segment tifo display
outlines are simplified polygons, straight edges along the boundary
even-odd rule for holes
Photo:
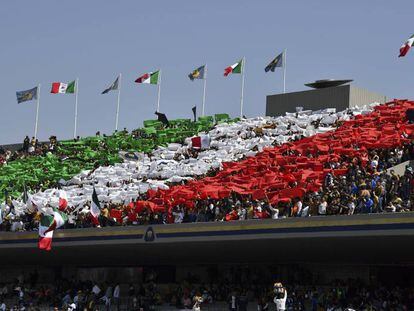
[[[374,104],[360,108],[356,107],[340,112],[330,109],[319,111],[299,111],[275,118],[270,117],[236,120],[230,120],[227,115],[217,115],[214,127],[212,118],[206,117],[197,122],[185,121],[169,121],[169,125],[177,130],[183,124],[192,129],[184,139],[184,130],[178,140],[161,140],[159,131],[169,131],[168,125],[151,121],[144,122],[145,128],[129,136],[125,131],[110,137],[87,138],[87,148],[78,142],[52,142],[51,149],[43,159],[59,157],[61,162],[76,163],[80,173],[60,182],[55,188],[45,186],[34,193],[28,192],[2,206],[3,230],[35,230],[41,222],[40,238],[50,238],[41,248],[50,249],[51,233],[60,226],[70,228],[211,221],[224,221],[271,218],[382,212],[401,212],[411,210],[411,201],[413,172],[409,168],[402,177],[386,170],[413,157],[412,141],[414,125],[406,121],[406,110],[414,108],[414,102],[397,100],[383,105]],[[133,142],[139,143],[148,128],[154,128],[145,135],[154,135],[156,143],[139,152],[130,149]],[[108,158],[106,163],[93,162],[103,155]],[[69,156],[61,150],[74,150],[75,156]],[[118,137],[118,143],[111,147],[112,137]],[[37,157],[29,155],[27,159],[17,161],[32,161]],[[97,144],[98,152],[94,150],[93,143]],[[108,157],[113,157],[113,165],[109,162]],[[55,176],[60,178],[58,169]]]

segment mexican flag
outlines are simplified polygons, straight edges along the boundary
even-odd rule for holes
[[[74,81],[68,83],[56,82],[52,83],[51,93],[54,94],[65,94],[69,93],[70,94],[75,93],[75,81],[76,83],[75,79]]]
[[[160,71],[158,71],[154,72],[146,73],[135,80],[136,83],[156,84],[160,83],[159,82],[159,76]]]
[[[404,57],[406,55],[413,44],[414,42],[414,35],[413,35],[401,46],[400,51],[399,57]]]
[[[224,76],[228,76],[230,73],[234,74],[238,74],[242,73],[243,69],[243,59],[238,62],[224,69]]]
[[[39,235],[38,248],[43,250],[50,251],[51,250],[51,246],[53,235],[54,230],[58,228],[63,226],[68,219],[66,214],[60,211],[55,210],[52,215],[47,215],[43,214],[39,226]]]

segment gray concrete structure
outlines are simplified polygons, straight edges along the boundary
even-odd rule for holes
[[[374,102],[378,102],[382,104],[387,102],[387,96],[371,92],[361,88],[356,87],[352,85],[342,85],[342,86],[317,89],[282,94],[268,95],[266,101],[266,116],[276,116],[283,115],[287,112],[295,112],[297,107],[302,107],[306,110],[316,110],[328,108],[336,108],[338,112],[357,105],[360,106]]]

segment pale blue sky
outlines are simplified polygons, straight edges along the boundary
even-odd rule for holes
[[[73,129],[74,95],[49,95],[51,81],[69,81],[79,77],[79,108],[78,131],[81,136],[93,135],[98,129],[105,133],[113,132],[115,115],[116,93],[101,95],[102,90],[112,82],[120,71],[123,75],[120,118],[120,127],[135,128],[142,126],[142,120],[152,118],[156,103],[156,87],[151,85],[138,85],[133,82],[140,74],[159,68],[163,70],[160,110],[170,118],[191,117],[191,107],[198,103],[201,112],[202,81],[191,82],[187,76],[190,71],[204,63],[208,64],[206,113],[210,114],[227,112],[233,116],[239,115],[240,75],[223,78],[223,69],[246,55],[245,115],[250,116],[263,115],[265,110],[265,95],[282,91],[282,73],[280,69],[273,73],[265,74],[263,69],[269,60],[287,47],[287,91],[305,90],[304,83],[323,78],[352,78],[356,85],[393,97],[412,98],[414,50],[401,60],[397,58],[399,47],[414,31],[411,23],[414,1],[356,1],[312,1],[306,0],[274,1],[232,1],[159,0],[151,1],[126,0],[122,1],[86,0],[59,1],[53,0],[31,1],[16,1],[0,2],[0,33],[1,37],[0,60],[0,111],[2,118],[0,125],[0,143],[20,142],[26,134],[33,135],[35,102],[29,102],[17,105],[14,91],[27,89],[42,83],[38,137],[42,140],[53,134],[61,138],[72,138]]]

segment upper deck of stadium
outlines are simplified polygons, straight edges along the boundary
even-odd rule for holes
[[[321,261],[339,263],[343,262],[363,264],[377,263],[388,264],[409,264],[413,262],[414,254],[410,245],[414,236],[414,213],[363,215],[280,219],[276,220],[253,220],[229,222],[199,223],[144,226],[113,227],[66,230],[59,230],[55,232],[52,252],[40,252],[37,248],[38,232],[0,232],[0,250],[2,258],[5,262],[24,265],[43,264],[47,262],[51,264],[99,265],[170,264],[225,262],[275,262],[284,263]]]

